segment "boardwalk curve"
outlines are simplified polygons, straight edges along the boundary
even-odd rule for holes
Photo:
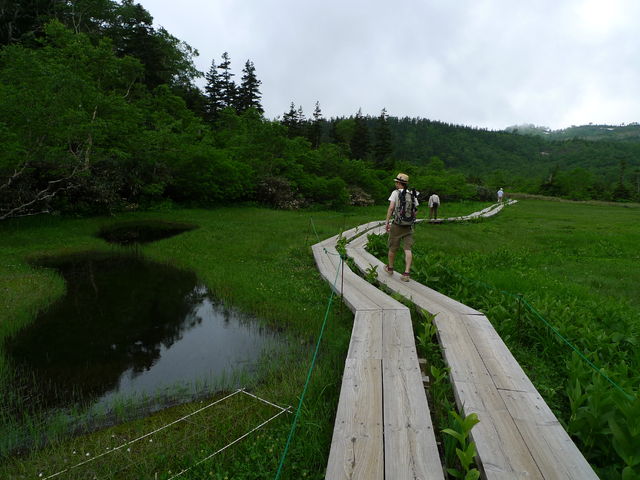
[[[413,330],[408,309],[361,278],[344,265],[344,280],[334,287],[355,315],[352,335],[346,362],[326,477],[330,479],[444,479],[417,360]],[[379,273],[379,281],[435,316],[434,320],[445,361],[451,370],[450,377],[458,406],[464,414],[477,413],[481,422],[471,431],[478,453],[478,463],[486,479],[598,479],[595,473],[553,414],[486,317],[481,313],[414,281],[401,282],[399,276]],[[368,233],[384,234],[384,221],[362,225],[342,234],[347,240],[347,253],[362,273],[373,266],[382,273],[383,263],[364,250]],[[318,269],[329,283],[333,282],[341,262],[335,248],[339,235],[312,246]],[[441,222],[495,216],[506,204],[498,204],[471,215]]]

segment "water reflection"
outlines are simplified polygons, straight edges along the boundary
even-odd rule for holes
[[[138,221],[122,222],[106,226],[102,228],[97,232],[97,236],[105,240],[110,243],[114,243],[122,245],[129,245],[142,244],[174,236],[197,228],[194,224],[171,222],[159,220],[146,220],[144,221]]]
[[[108,402],[115,394],[154,393],[180,383],[188,386],[200,379],[214,377],[240,366],[251,368],[267,345],[274,346],[282,343],[273,334],[260,327],[255,321],[228,310],[214,299],[205,287],[199,284],[194,274],[170,266],[152,262],[135,255],[98,253],[90,256],[77,256],[40,263],[58,270],[66,280],[67,294],[6,344],[6,351],[23,378],[33,378],[30,395],[37,394],[47,407],[62,407],[80,401],[84,403]]]

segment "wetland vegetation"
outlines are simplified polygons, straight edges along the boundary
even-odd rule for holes
[[[488,220],[462,224],[418,225],[415,277],[445,293],[486,311],[520,362],[603,478],[618,478],[632,456],[623,457],[625,441],[637,446],[633,431],[614,434],[621,418],[610,412],[633,413],[634,403],[622,404],[614,387],[581,363],[531,315],[521,319],[527,326],[522,335],[516,334],[517,306],[498,292],[477,286],[478,281],[495,289],[524,295],[533,306],[628,393],[638,396],[636,340],[640,326],[638,297],[638,208],[524,200]],[[17,219],[1,224],[2,337],[5,341],[31,325],[36,316],[64,294],[66,287],[62,277],[50,269],[34,268],[29,261],[36,257],[94,250],[110,253],[116,249],[94,235],[103,226],[136,219],[178,221],[196,224],[198,228],[139,248],[148,259],[190,271],[223,302],[256,316],[264,326],[280,331],[289,339],[288,348],[265,359],[243,385],[253,393],[282,406],[297,405],[331,288],[319,278],[309,247],[314,242],[384,215],[380,207],[359,208],[347,212],[286,212],[247,207],[234,209],[188,210],[122,214],[114,218],[69,219],[50,217]],[[237,395],[192,417],[191,429],[180,426],[162,431],[157,440],[137,443],[70,473],[67,478],[82,478],[88,472],[121,472],[109,478],[169,478],[270,418],[274,409],[245,395]],[[351,313],[337,303],[333,307],[296,432],[286,462],[282,478],[323,478],[351,324]],[[71,437],[63,429],[46,431],[46,445],[18,455],[5,456],[0,473],[11,478],[32,478],[68,467],[77,458],[123,444],[199,409],[219,396],[209,396],[89,434]],[[292,416],[285,413],[227,450],[194,468],[185,478],[273,478],[289,432]],[[469,203],[443,206],[447,216],[471,213],[485,205]],[[206,423],[222,435],[217,436],[202,426]],[[130,419],[124,406],[121,420]]]

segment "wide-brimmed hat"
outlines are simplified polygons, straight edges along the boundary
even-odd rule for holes
[[[409,180],[409,176],[408,175],[403,173],[399,173],[394,180],[395,182],[399,182],[405,184],[407,184]]]

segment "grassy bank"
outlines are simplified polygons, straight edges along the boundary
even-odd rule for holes
[[[64,281],[52,271],[30,267],[27,260],[34,256],[66,254],[90,250],[106,251],[119,250],[94,236],[102,228],[122,221],[159,220],[186,222],[198,225],[197,229],[141,247],[142,253],[150,258],[194,271],[205,284],[228,304],[257,316],[267,324],[291,336],[291,350],[281,357],[266,359],[262,369],[249,386],[252,392],[277,404],[297,406],[317,336],[325,314],[331,288],[319,277],[310,250],[310,245],[350,227],[385,217],[385,207],[355,209],[346,213],[326,212],[286,212],[246,207],[234,209],[167,211],[124,214],[109,218],[68,219],[53,217],[26,218],[0,224],[0,341],[34,319],[36,314],[64,293]],[[85,478],[91,471],[100,478],[155,478],[169,478],[182,468],[193,464],[267,419],[270,413],[248,396],[240,395],[224,407],[220,405],[195,415],[190,429],[179,428],[163,430],[163,440],[135,444],[64,474],[66,478]],[[296,433],[286,460],[282,478],[323,478],[331,436],[342,371],[351,328],[351,313],[336,304],[333,308]],[[7,458],[0,470],[0,478],[41,478],[74,464],[81,456],[84,460],[140,436],[202,407],[198,402],[172,408],[152,416],[89,435],[68,439],[64,432],[46,431],[47,446],[37,451]],[[254,434],[187,473],[181,478],[270,478],[274,475],[289,432],[292,416],[285,413]],[[442,215],[453,216],[473,212],[485,205],[469,203],[443,205]],[[35,424],[34,435],[43,434]],[[210,425],[214,432],[204,429],[202,425]],[[4,355],[0,356],[5,373]],[[116,473],[103,477],[106,471]]]

